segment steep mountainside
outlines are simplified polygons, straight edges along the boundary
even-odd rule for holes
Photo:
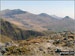
[[[33,30],[42,31],[47,30],[60,31],[66,30],[67,32],[67,30],[70,31],[75,31],[74,27],[75,23],[75,20],[74,20],[68,16],[67,16],[63,18],[59,19],[61,17],[52,16],[45,13],[42,13],[38,15],[30,13],[26,11],[23,11],[19,9],[10,10],[8,9],[6,10],[0,11],[0,17],[4,18],[4,19],[8,20],[12,23],[13,23],[17,25],[18,23],[18,26],[27,28]]]
[[[12,24],[9,22],[5,20],[1,19],[0,21],[1,23],[0,27],[1,33],[2,36],[6,36],[11,38],[15,40],[23,40],[27,39],[31,37],[33,38],[39,36],[43,36],[44,34],[40,32],[29,30],[25,30],[17,27],[16,25]]]

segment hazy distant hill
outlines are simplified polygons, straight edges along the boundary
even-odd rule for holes
[[[5,19],[10,21],[10,22],[15,24],[19,26],[24,28],[25,26],[25,28],[39,31],[47,30],[60,31],[66,31],[66,30],[70,31],[70,30],[74,31],[75,29],[74,30],[75,21],[75,20],[74,20],[68,16],[65,17],[60,19],[59,21],[59,18],[61,17],[53,16],[49,15],[45,13],[38,14],[38,15],[30,13],[26,11],[23,11],[19,9],[10,10],[8,9],[6,10],[4,10],[0,12],[0,17],[4,18]]]
[[[54,24],[46,26],[48,29],[56,31],[75,31],[75,20],[71,19],[71,18],[67,16],[65,17],[61,20],[59,20],[56,22],[54,22]]]
[[[5,20],[0,19],[1,24],[0,27],[2,38],[4,35],[4,39],[6,35],[6,40],[8,36],[9,37],[12,39],[17,40],[23,40],[27,39],[31,37],[33,38],[39,36],[43,36],[44,34],[40,32],[30,30],[26,30],[21,28],[18,28],[16,25],[12,24],[9,22]]]

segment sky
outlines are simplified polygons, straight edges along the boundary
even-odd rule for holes
[[[74,18],[74,1],[1,1],[1,10],[9,9],[13,10],[11,9],[19,9],[30,12],[31,13],[38,14],[42,13],[46,13],[50,15],[55,15],[60,17],[71,16],[69,17]]]

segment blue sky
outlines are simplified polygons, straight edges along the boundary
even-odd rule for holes
[[[74,1],[1,1],[1,10],[8,9],[21,9],[25,11],[27,11],[35,14],[46,13],[50,15],[56,15],[60,17],[69,16],[73,18],[74,18]]]

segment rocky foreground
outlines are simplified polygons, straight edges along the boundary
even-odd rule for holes
[[[67,34],[69,35],[65,35],[65,33],[61,34],[63,33],[52,34],[48,36],[44,36],[40,37],[40,36],[37,38],[25,40],[22,40],[12,41],[12,43],[7,43],[5,44],[1,43],[2,46],[0,46],[0,55],[5,56],[59,56],[60,55],[60,51],[73,51],[74,49],[74,37],[75,35],[69,32]],[[72,56],[74,55],[69,55]]]

